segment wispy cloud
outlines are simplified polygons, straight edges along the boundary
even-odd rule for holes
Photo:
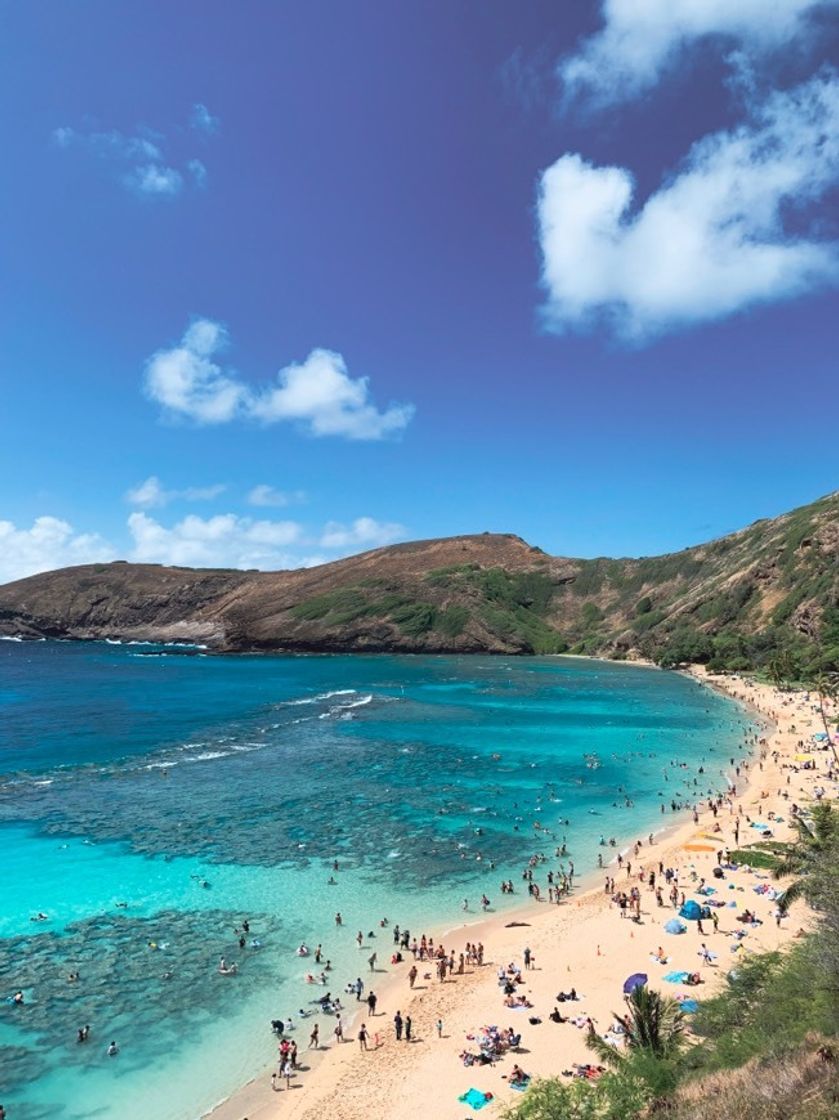
[[[211,114],[205,104],[201,103],[194,103],[190,116],[190,126],[197,131],[207,134],[214,134],[220,129],[220,118]]]
[[[125,494],[125,499],[129,504],[145,508],[162,507],[173,501],[212,501],[226,491],[226,485],[221,483],[203,487],[188,487],[181,489],[166,489],[157,476],[150,476]]]
[[[144,509],[131,512],[126,523],[129,545],[120,549],[96,532],[79,532],[67,521],[49,515],[36,518],[30,527],[19,527],[9,521],[0,521],[0,584],[42,572],[73,565],[108,562],[120,558],[135,562],[190,566],[270,570],[309,567],[365,549],[381,546],[406,537],[406,528],[394,522],[382,522],[362,516],[347,524],[329,522],[320,529],[306,526],[295,520],[267,520],[227,513],[206,517],[190,515],[167,524]],[[189,494],[194,501],[219,488],[190,488],[180,492],[165,491],[153,477],[131,492],[133,505],[163,506],[176,494]]]
[[[170,196],[178,194],[181,190],[184,184],[183,176],[176,169],[153,163],[137,166],[123,178],[126,186],[140,194],[155,196]]]
[[[300,557],[288,551],[289,547],[298,543],[302,536],[302,527],[298,522],[257,520],[225,513],[207,519],[191,515],[168,528],[142,511],[130,514],[128,526],[133,542],[132,559],[137,561],[203,567],[222,567],[270,569],[301,566]]]
[[[247,500],[250,505],[261,507],[285,507],[302,504],[308,500],[305,491],[300,490],[290,491],[281,491],[267,484],[259,484],[252,488],[247,496]]]
[[[168,159],[164,151],[168,145],[164,134],[145,128],[139,128],[133,133],[127,134],[117,130],[101,131],[76,129],[66,125],[53,130],[52,139],[55,146],[62,150],[76,149],[84,151],[117,169],[117,178],[127,190],[136,195],[151,198],[171,198],[180,195],[189,182],[198,189],[206,187],[208,179],[207,168],[201,160],[193,158],[184,162]],[[203,128],[204,133],[211,133],[215,129]]]
[[[539,231],[543,260],[542,281],[547,294],[544,316],[547,328],[557,333],[586,328],[605,319],[622,335],[638,338],[684,325],[721,318],[753,305],[784,299],[839,280],[839,245],[821,238],[814,223],[808,223],[807,205],[823,198],[839,181],[839,78],[834,70],[826,70],[793,90],[772,94],[741,127],[707,136],[692,147],[682,167],[633,212],[634,177],[623,167],[595,167],[577,154],[564,154],[541,176],[538,204]]]
[[[577,102],[595,110],[633,99],[651,89],[665,73],[673,70],[682,60],[688,47],[702,40],[717,40],[725,50],[742,47],[752,59],[780,49],[788,50],[792,39],[800,40],[810,29],[810,17],[828,7],[835,7],[835,0],[652,0],[602,0],[604,28],[583,42],[577,51],[560,62],[558,72],[563,85],[566,105]]]
[[[145,392],[169,412],[203,424],[226,423],[237,418],[257,420],[267,424],[283,421],[296,422],[314,436],[332,435],[357,440],[379,440],[404,430],[413,415],[413,406],[395,404],[381,411],[370,400],[368,378],[352,378],[340,353],[315,348],[304,362],[289,365],[280,370],[275,383],[256,390],[242,380],[234,371],[219,364],[218,357],[229,341],[222,323],[200,318],[190,325],[178,346],[155,353],[146,365]]]
[[[348,524],[337,522],[329,522],[325,527],[319,542],[321,546],[328,549],[345,550],[355,550],[365,548],[377,548],[405,538],[407,531],[403,525],[393,522],[381,522],[369,517],[360,517]]]
[[[192,159],[187,163],[187,168],[191,176],[196,187],[201,188],[206,187],[208,180],[208,175],[206,167],[202,161],[197,159]]]
[[[114,549],[97,533],[78,533],[67,521],[51,516],[42,516],[35,519],[30,528],[18,527],[10,521],[0,521],[0,584],[34,574],[72,565],[107,561],[114,557]]]

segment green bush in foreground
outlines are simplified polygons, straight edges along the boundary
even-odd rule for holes
[[[504,1112],[505,1120],[627,1120],[638,1115],[650,1103],[651,1095],[644,1081],[636,1077],[606,1073],[595,1083],[578,1079],[567,1081],[555,1078],[536,1081],[526,1092],[520,1103]]]

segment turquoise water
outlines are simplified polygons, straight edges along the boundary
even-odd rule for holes
[[[0,927],[0,1099],[14,1119],[191,1120],[268,1065],[276,1052],[269,1019],[289,1016],[324,991],[304,982],[312,963],[294,953],[301,941],[324,944],[334,994],[366,969],[372,945],[386,967],[392,940],[377,924],[384,915],[414,931],[463,918],[459,903],[468,896],[475,911],[483,890],[499,905],[498,882],[512,877],[522,901],[521,869],[534,851],[551,856],[564,838],[579,873],[595,868],[600,835],[627,841],[674,820],[670,805],[722,787],[729,758],[741,752],[748,721],[740,710],[682,677],[633,667],[558,658],[516,660],[445,657],[215,657],[180,648],[4,642],[0,645],[0,830],[4,870]],[[234,931],[246,916],[261,947],[240,949]],[[215,966],[222,955],[240,965],[236,976],[219,976]],[[379,933],[358,952],[356,931]],[[77,1044],[77,1029],[90,1023],[90,1041]],[[26,997],[22,1008],[6,1001],[20,988]],[[111,1038],[121,1046],[117,1058],[105,1054]],[[312,1019],[297,1034],[304,1045]]]

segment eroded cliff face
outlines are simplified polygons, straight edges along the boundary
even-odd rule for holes
[[[676,635],[762,634],[783,628],[811,639],[819,635],[825,612],[839,604],[839,493],[775,519],[759,522],[735,534],[676,553],[650,558],[580,560],[552,557],[511,534],[484,534],[406,543],[368,552],[316,568],[274,572],[187,569],[123,563],[81,566],[38,575],[0,587],[0,634],[7,636],[197,642],[221,650],[268,650],[355,652],[551,653],[566,650],[624,655],[639,651],[650,656]]]

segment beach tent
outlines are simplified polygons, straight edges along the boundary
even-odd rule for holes
[[[647,974],[643,974],[637,973],[628,977],[623,986],[623,992],[628,995],[638,987],[641,987],[647,984],[648,980]]]
[[[702,908],[697,901],[689,900],[684,903],[679,912],[680,917],[690,920],[700,920],[702,916]]]
[[[686,932],[687,927],[677,919],[674,918],[665,923],[664,928],[667,933],[674,934],[681,934]]]

